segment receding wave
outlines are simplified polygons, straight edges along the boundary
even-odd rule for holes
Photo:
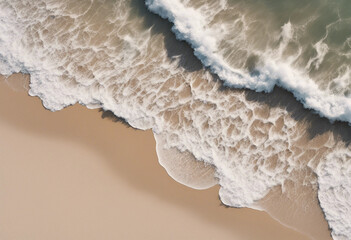
[[[335,239],[351,239],[351,129],[345,122],[333,124],[305,109],[288,92],[272,86],[276,84],[291,90],[299,100],[333,120],[337,119],[349,121],[349,49],[350,39],[345,27],[349,22],[347,7],[339,8],[348,1],[312,1],[306,4],[299,1],[278,1],[271,5],[269,1],[176,1],[145,1],[149,9],[174,22],[173,30],[178,38],[171,32],[172,25],[155,14],[150,13],[142,0],[109,1],[61,0],[4,0],[0,2],[0,74],[7,75],[16,72],[30,73],[31,77],[29,95],[40,97],[45,107],[54,112],[77,102],[91,108],[104,108],[123,118],[132,126],[139,129],[152,129],[157,136],[162,136],[162,144],[158,144],[159,158],[177,148],[187,158],[196,159],[215,169],[215,182],[210,174],[207,180],[195,184],[199,189],[218,182],[221,187],[219,194],[224,204],[236,207],[259,207],[260,200],[268,196],[273,188],[279,188],[294,200],[293,185],[302,185],[318,195],[318,199]],[[273,91],[268,94],[242,89],[232,89],[227,86],[253,89],[259,91]],[[179,181],[189,183],[187,176],[175,174]],[[212,72],[208,71],[191,52],[195,54]],[[224,85],[213,73],[227,81]],[[193,48],[184,43],[182,39],[187,40]],[[299,207],[305,209],[302,202]]]

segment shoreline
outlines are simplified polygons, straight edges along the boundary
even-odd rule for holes
[[[105,234],[131,234],[128,239],[138,239],[142,236],[147,239],[168,237],[171,231],[176,238],[191,236],[198,238],[209,239],[215,237],[222,239],[231,239],[235,236],[240,239],[310,239],[302,234],[280,224],[266,213],[250,209],[224,208],[218,199],[218,185],[207,190],[199,191],[181,185],[173,180],[159,164],[156,157],[155,144],[151,131],[137,131],[107,119],[102,119],[101,114],[98,110],[89,110],[82,106],[75,105],[61,111],[53,113],[44,109],[39,99],[28,96],[24,91],[7,89],[2,77],[1,84],[1,117],[0,126],[9,132],[2,137],[2,145],[7,147],[1,158],[5,171],[0,173],[3,184],[2,212],[4,213],[0,220],[1,226],[8,226],[0,234],[7,239],[18,239],[20,234],[27,236],[39,235],[47,237],[54,233],[68,239],[78,239],[83,234],[87,240]],[[130,226],[137,226],[138,231],[130,232]],[[86,226],[96,226],[88,231]],[[48,231],[41,231],[42,227],[47,227]],[[22,230],[12,232],[15,227]],[[99,230],[93,232],[97,225]],[[21,211],[16,210],[21,205]],[[77,229],[72,229],[70,224]]]

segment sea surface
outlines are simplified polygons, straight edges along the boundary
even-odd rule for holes
[[[173,149],[214,167],[216,181],[208,183],[208,187],[218,182],[221,186],[219,194],[222,202],[227,206],[260,208],[258,202],[274,188],[280,187],[283,193],[297,185],[306,186],[316,192],[318,202],[330,227],[333,239],[351,239],[351,108],[351,0],[272,0],[72,0],[0,0],[0,74],[5,75],[19,72],[31,74],[29,95],[40,97],[45,108],[55,111],[77,103],[93,108],[103,108],[126,120],[132,126],[139,129],[152,129],[158,142],[158,155],[162,159],[162,151]]]

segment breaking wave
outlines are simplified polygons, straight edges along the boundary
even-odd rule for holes
[[[246,88],[260,92],[270,92],[276,85],[284,88],[292,92],[297,100],[301,101],[305,107],[316,111],[322,116],[328,118],[332,121],[337,120],[351,122],[351,99],[347,88],[347,94],[334,94],[330,91],[321,88],[317,82],[310,76],[312,71],[324,63],[329,48],[325,41],[328,36],[329,32],[318,41],[309,43],[314,45],[315,54],[311,56],[306,65],[299,66],[295,64],[302,56],[306,50],[299,43],[299,39],[304,32],[300,33],[301,27],[308,28],[297,24],[292,24],[290,20],[281,26],[280,32],[272,31],[272,39],[267,39],[267,41],[275,42],[276,47],[267,50],[267,47],[260,49],[250,44],[240,44],[244,41],[261,36],[250,36],[251,21],[257,21],[261,19],[247,19],[245,15],[239,12],[239,7],[228,4],[223,0],[220,5],[210,1],[203,1],[204,5],[209,3],[210,7],[202,6],[197,8],[192,6],[192,2],[177,0],[145,0],[149,10],[174,23],[173,30],[179,40],[185,40],[193,47],[194,53],[206,67],[210,68],[212,72],[218,75],[229,86],[235,88]],[[351,54],[350,47],[351,32],[347,31],[343,44],[348,47],[343,65],[333,69],[333,73],[338,71],[341,67],[345,68],[333,78],[328,79],[329,82],[347,82],[343,84],[349,86],[351,75],[350,67],[351,61]],[[229,48],[238,44],[244,48],[245,54],[237,53],[233,50],[230,57],[226,56]],[[350,27],[351,23],[351,17],[346,15],[345,19],[341,17],[331,24],[339,25],[344,24]],[[251,59],[257,61],[246,70],[242,65],[237,62]],[[228,14],[228,9],[232,10],[233,21],[223,23],[222,19]],[[288,53],[292,44],[296,44],[296,52]],[[195,7],[199,2],[194,3]],[[307,11],[307,16],[311,18]],[[308,21],[303,24],[308,25]],[[317,74],[316,78],[321,77]],[[312,22],[314,20],[306,19]],[[241,15],[238,17],[234,14]],[[233,62],[232,58],[236,58]]]

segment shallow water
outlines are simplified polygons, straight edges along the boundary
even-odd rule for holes
[[[31,73],[30,94],[41,98],[45,107],[55,111],[78,102],[90,108],[104,108],[125,119],[135,128],[152,130],[164,138],[164,149],[175,149],[192,154],[195,158],[215,167],[215,175],[221,187],[219,194],[224,204],[236,207],[254,207],[273,187],[282,186],[283,192],[291,181],[306,185],[318,192],[318,199],[335,239],[351,239],[351,185],[350,144],[351,128],[345,123],[331,124],[327,119],[319,117],[303,107],[313,108],[321,115],[340,120],[349,121],[351,101],[348,96],[348,86],[350,79],[350,43],[348,1],[311,1],[307,3],[300,1],[219,1],[151,1],[133,0],[129,1],[45,0],[6,0],[0,2],[0,73],[5,75],[15,72]],[[302,182],[296,180],[296,173],[309,168]],[[258,91],[272,91],[268,94],[234,88],[248,88]],[[150,13],[148,9],[171,21],[174,25],[155,14]],[[273,88],[275,84],[288,89],[291,93],[280,88]]]

